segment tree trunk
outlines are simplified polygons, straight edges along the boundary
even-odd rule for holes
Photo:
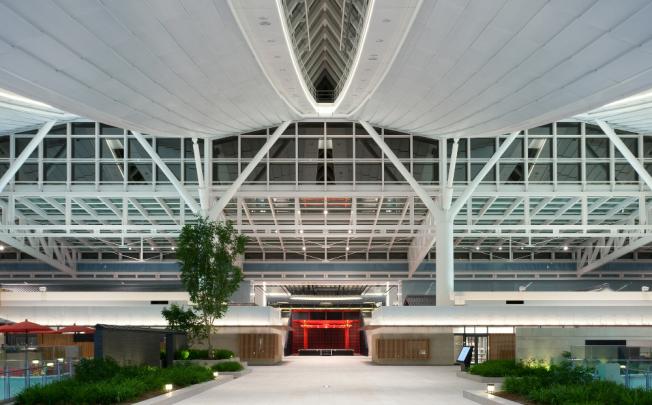
[[[211,335],[213,320],[211,319],[206,321],[206,327],[207,343],[208,351],[208,355],[209,359],[211,359],[215,356],[213,356],[213,352],[211,340]]]

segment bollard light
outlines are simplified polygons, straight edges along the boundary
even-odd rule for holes
[[[38,360],[32,360],[32,365],[36,365],[35,366],[40,364],[40,361]]]
[[[213,377],[217,379],[219,375],[218,371],[214,371],[213,373]]]
[[[171,384],[165,384],[164,388],[166,392],[169,392],[173,390],[173,385]]]
[[[495,392],[495,384],[491,383],[488,383],[486,387],[486,392],[489,394],[493,395]]]

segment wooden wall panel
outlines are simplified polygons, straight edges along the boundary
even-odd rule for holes
[[[239,356],[243,361],[252,360],[272,360],[278,357],[280,348],[279,342],[280,336],[276,334],[241,334],[239,337],[239,346],[240,344]]]
[[[430,357],[430,343],[429,339],[387,339],[379,338],[376,342],[376,355],[379,360],[387,360],[391,359],[398,360],[428,360]]]
[[[515,342],[516,344],[515,334],[489,334],[488,341],[488,360],[515,360]]]
[[[52,352],[51,358],[63,357],[63,351],[57,350],[64,346],[78,346],[80,357],[85,358],[90,358],[94,357],[94,342],[74,342],[72,334],[43,334],[38,336],[38,342],[45,354]]]

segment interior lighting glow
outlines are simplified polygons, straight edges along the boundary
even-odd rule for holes
[[[362,296],[291,296],[289,300],[300,301],[355,301],[362,300]]]
[[[563,250],[566,251],[570,248],[567,246],[563,246]]]

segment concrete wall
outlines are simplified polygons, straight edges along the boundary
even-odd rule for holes
[[[367,341],[369,348],[369,355],[374,363],[391,365],[406,364],[441,365],[451,365],[455,363],[454,342],[454,336],[451,328],[427,327],[381,327],[367,330]],[[426,360],[377,359],[376,340],[381,339],[429,339],[430,358]]]
[[[652,346],[652,327],[595,327],[573,328],[515,328],[516,340],[516,359],[537,359],[549,361],[559,361],[563,351],[571,351],[571,346],[584,346],[587,339],[606,340],[626,340],[629,346]]]

